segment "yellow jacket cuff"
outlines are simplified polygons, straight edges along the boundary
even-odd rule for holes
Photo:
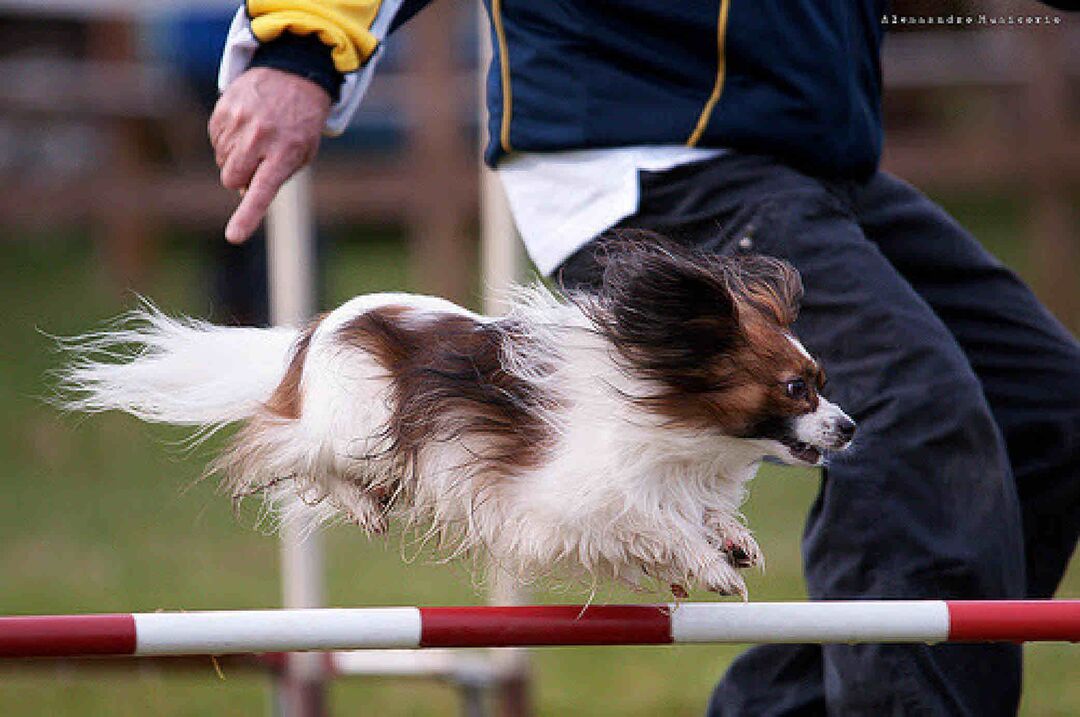
[[[370,59],[378,46],[378,41],[370,29],[381,4],[381,0],[247,0],[246,8],[251,21],[252,34],[261,42],[270,42],[286,31],[299,35],[316,35],[319,40],[331,48],[331,56],[337,70],[343,73],[354,72]]]

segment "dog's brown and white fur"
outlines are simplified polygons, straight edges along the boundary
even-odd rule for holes
[[[501,567],[524,579],[559,571],[639,585],[654,579],[680,595],[696,584],[724,594],[746,594],[740,570],[760,562],[760,550],[738,514],[746,486],[766,454],[794,463],[819,464],[826,449],[846,448],[855,425],[842,411],[819,395],[824,373],[789,330],[802,290],[797,273],[783,261],[757,256],[717,258],[642,233],[604,241],[597,251],[602,274],[597,292],[571,293],[562,300],[541,285],[519,291],[507,316],[482,317],[438,298],[392,293],[359,296],[301,329],[224,328],[189,319],[173,320],[147,306],[125,328],[82,337],[73,344],[81,354],[66,371],[70,407],[85,411],[124,410],[146,420],[212,429],[237,421],[243,425],[213,466],[235,497],[263,492],[289,512],[306,515],[317,523],[343,516],[372,533],[382,533],[392,518],[429,528],[452,551],[487,550]]]

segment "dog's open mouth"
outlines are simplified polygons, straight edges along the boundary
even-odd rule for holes
[[[796,460],[812,465],[816,465],[821,461],[822,455],[822,450],[808,443],[794,440],[784,440],[782,442]]]

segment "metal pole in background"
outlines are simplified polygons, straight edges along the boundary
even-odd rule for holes
[[[507,293],[512,284],[521,279],[523,273],[524,257],[510,210],[501,183],[493,171],[485,166],[481,166],[481,182],[480,213],[483,296],[483,310],[485,314],[494,315],[505,313]],[[527,649],[518,648],[492,652],[490,658],[502,678],[497,689],[497,714],[501,717],[526,717],[533,713],[530,696],[530,659]],[[490,568],[491,582],[488,603],[495,605],[520,605],[526,602],[528,597],[510,576],[493,563]]]
[[[479,166],[480,176],[480,192],[481,274],[483,297],[483,313],[493,315],[504,313],[508,307],[505,299],[510,286],[523,278],[525,263],[524,253],[504,190],[495,172],[481,161]],[[476,3],[479,47],[477,72],[479,137],[481,142],[480,152],[481,158],[487,137],[486,86],[487,73],[493,56],[492,30],[482,3]]]
[[[311,206],[312,169],[306,168],[298,172],[282,187],[270,208],[267,219],[269,285],[271,322],[276,325],[299,326],[311,318],[316,309],[314,239],[314,223]],[[298,526],[284,521],[281,527],[281,570],[283,606],[289,608],[323,607],[325,601],[324,580],[323,537],[317,532],[301,535]],[[325,713],[325,661],[320,655],[313,653],[289,653],[284,674],[275,679],[275,711],[278,717],[317,717]]]
[[[485,166],[481,166],[480,192],[481,238],[481,273],[483,284],[483,313],[491,315],[503,314],[508,308],[506,297],[511,286],[523,278],[525,262],[521,245],[504,191],[495,172]]]
[[[502,314],[508,309],[506,299],[509,288],[523,277],[525,260],[509,206],[499,179],[493,171],[480,162],[480,194],[481,276],[483,291],[483,313],[490,315]],[[529,654],[524,648],[492,652],[490,657],[502,678],[497,695],[497,711],[500,717],[525,717],[532,714],[529,693]],[[493,51],[490,25],[482,4],[477,2],[478,34],[480,48],[478,74],[478,109],[480,128],[486,127],[486,77]],[[497,565],[491,565],[492,580],[488,602],[497,605],[516,605],[524,603],[527,597]],[[486,137],[486,131],[480,130],[481,143]]]

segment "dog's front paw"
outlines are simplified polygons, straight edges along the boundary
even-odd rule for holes
[[[745,602],[748,598],[748,593],[745,581],[741,574],[725,560],[715,560],[699,577],[702,583],[706,589],[721,595],[737,595]]]
[[[734,567],[744,569],[762,564],[763,558],[760,548],[752,536],[744,531],[740,534],[724,537],[721,548],[729,563]]]
[[[723,553],[728,563],[735,568],[744,569],[763,564],[764,558],[761,550],[753,536],[744,526],[733,520],[723,521],[716,516],[706,514],[706,521],[710,542]]]

